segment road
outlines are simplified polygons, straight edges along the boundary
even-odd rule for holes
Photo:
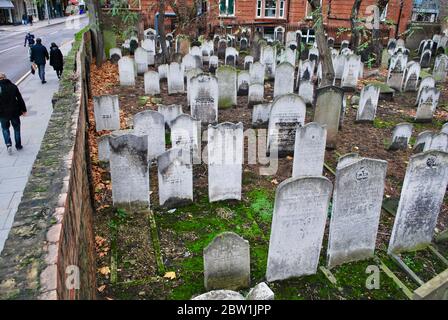
[[[25,32],[1,31],[0,34],[0,71],[6,74],[13,82],[17,81],[29,71],[31,65],[29,60],[28,47],[24,47]],[[75,33],[84,27],[88,24],[88,18],[82,18],[78,24],[58,24],[45,26],[31,32],[37,37],[41,38],[44,45],[49,49],[51,43],[54,42],[59,46],[73,39]]]

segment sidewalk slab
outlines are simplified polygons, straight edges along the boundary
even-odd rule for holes
[[[49,26],[56,25],[64,23],[70,23],[70,21],[77,19],[81,19],[89,16],[86,14],[82,15],[70,16],[58,18],[50,19],[50,23],[48,23],[48,20],[42,20],[34,22],[32,26],[30,24],[26,25],[8,25],[0,26],[0,32],[11,32],[15,33],[32,32],[41,28]]]

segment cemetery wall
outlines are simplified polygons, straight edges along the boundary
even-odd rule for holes
[[[87,103],[89,95],[89,66],[91,62],[91,41],[90,32],[82,31],[77,34],[71,51],[65,60],[65,67],[59,90],[53,97],[54,109],[20,204],[8,239],[0,257],[0,299],[95,299],[96,285],[95,273],[92,194],[89,179],[89,160],[87,142]]]

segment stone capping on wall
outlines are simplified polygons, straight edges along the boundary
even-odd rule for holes
[[[35,161],[12,227],[4,248],[0,257],[0,299],[73,299],[77,296],[90,299],[95,297],[95,288],[81,288],[88,293],[72,293],[65,286],[65,266],[76,262],[86,264],[78,257],[86,252],[77,245],[80,237],[91,233],[81,230],[80,215],[93,214],[92,203],[72,198],[79,194],[74,188],[80,189],[80,183],[86,183],[87,178],[81,179],[74,174],[84,163],[87,154],[85,148],[86,113],[84,96],[86,92],[84,84],[86,52],[86,42],[90,47],[90,33],[82,29],[76,36],[71,51],[65,59],[65,68],[58,92],[53,96],[53,111],[38,154]],[[71,167],[77,159],[83,163],[76,168]],[[82,152],[78,156],[74,151],[77,143]],[[94,281],[95,274],[89,276],[89,283]],[[63,248],[62,243],[72,245],[70,248]],[[89,271],[95,264],[88,261]],[[89,194],[90,190],[82,190],[81,194]],[[89,239],[81,243],[90,243],[94,239]],[[87,247],[87,251],[95,249]],[[87,176],[88,172],[82,172]]]

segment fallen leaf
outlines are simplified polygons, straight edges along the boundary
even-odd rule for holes
[[[110,274],[110,268],[107,266],[100,268],[99,271],[101,274],[106,275]]]
[[[103,285],[99,287],[96,289],[100,292],[103,292],[106,287],[106,285]]]
[[[164,276],[164,278],[168,278],[168,279],[172,280],[176,278],[176,273],[171,271],[172,272],[166,272]]]
[[[278,183],[277,179],[274,179],[270,182],[273,183],[274,185],[278,185]]]

